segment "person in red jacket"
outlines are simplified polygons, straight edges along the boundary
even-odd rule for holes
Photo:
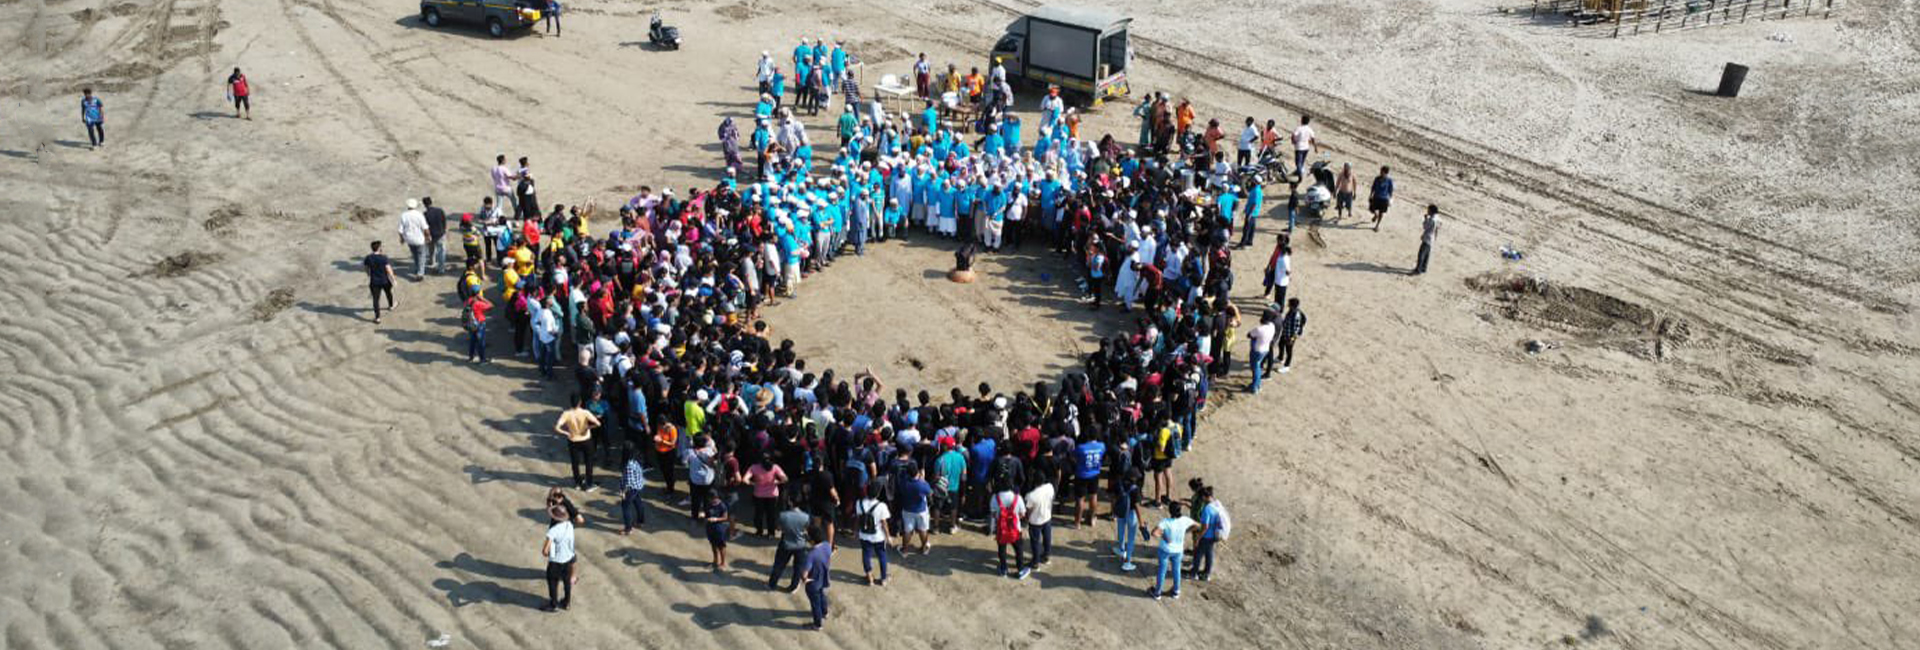
[[[236,118],[251,119],[250,112],[250,86],[247,79],[237,66],[233,71],[226,83],[229,97],[233,103],[236,111]]]

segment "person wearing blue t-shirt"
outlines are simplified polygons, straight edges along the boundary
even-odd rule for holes
[[[1098,484],[1103,464],[1106,448],[1105,444],[1090,436],[1082,434],[1080,443],[1075,447],[1072,455],[1073,481],[1072,493],[1076,503],[1075,526],[1092,526],[1094,519],[1094,513],[1098,507]]]
[[[921,555],[925,555],[930,547],[931,516],[929,503],[932,487],[925,479],[925,470],[915,465],[911,478],[899,488],[897,497],[900,504],[901,548],[903,556],[907,551],[909,541],[914,533],[918,532],[920,544],[919,551]]]
[[[1214,555],[1216,546],[1220,540],[1220,533],[1222,524],[1221,507],[1215,499],[1212,487],[1203,487],[1198,495],[1199,506],[1198,511],[1201,536],[1195,550],[1190,570],[1196,578],[1202,581],[1208,581],[1214,565]]]

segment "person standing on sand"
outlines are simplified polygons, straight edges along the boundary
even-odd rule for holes
[[[1335,180],[1335,218],[1340,219],[1352,216],[1352,207],[1357,191],[1357,178],[1352,169],[1352,163],[1343,163],[1342,168]]]
[[[601,426],[601,422],[584,408],[582,397],[576,392],[571,398],[571,407],[561,414],[554,427],[554,431],[567,439],[570,466],[575,487],[590,492],[598,490],[593,481],[592,432],[595,427]]]
[[[96,149],[104,145],[104,106],[100,98],[94,95],[91,88],[83,88],[83,96],[80,102],[80,110],[83,123],[87,130],[91,148]]]
[[[1263,315],[1259,326],[1251,329],[1248,333],[1248,338],[1250,342],[1249,355],[1249,363],[1252,376],[1249,392],[1256,395],[1259,391],[1264,372],[1263,366],[1273,341],[1277,327],[1271,316]]]
[[[931,522],[929,496],[932,492],[932,487],[924,478],[925,470],[917,464],[910,467],[911,478],[906,479],[897,489],[897,496],[900,502],[901,554],[906,555],[910,536],[917,532],[920,540],[920,554],[925,555],[930,547]]]
[[[490,171],[490,179],[493,185],[495,202],[504,209],[516,205],[515,198],[515,181],[517,181],[514,171],[507,166],[505,154],[498,154],[496,158],[496,164]]]
[[[1157,574],[1154,587],[1149,590],[1149,595],[1156,600],[1160,600],[1163,594],[1169,593],[1175,600],[1180,597],[1181,572],[1187,534],[1199,527],[1196,521],[1183,515],[1182,504],[1176,502],[1168,505],[1168,515],[1152,531],[1142,530],[1143,535],[1147,541],[1159,540]],[[1171,592],[1165,590],[1168,574],[1172,576]]]
[[[1018,573],[1018,579],[1026,579],[1031,573],[1031,568],[1027,566],[1024,550],[1020,543],[1022,538],[1022,524],[1028,515],[1028,504],[1015,490],[1012,480],[1000,481],[1001,489],[989,500],[990,531],[997,545],[998,572],[1001,577],[1009,576],[1006,560],[1009,548],[1013,549],[1015,560],[1014,568]],[[1011,457],[1010,453],[1004,457]]]
[[[240,68],[236,67],[226,82],[228,96],[235,108],[237,118],[251,119],[250,110],[250,84]]]
[[[561,30],[560,17],[562,10],[561,3],[556,0],[548,0],[545,6],[545,10],[542,15],[546,33],[550,33],[557,37],[561,36]]]
[[[807,537],[811,517],[799,506],[802,502],[799,491],[789,490],[783,498],[787,507],[778,515],[777,524],[780,535],[767,585],[770,590],[777,589],[779,576],[791,565],[791,577],[788,586],[781,590],[790,593],[798,589],[806,569],[809,546]]]
[[[1420,246],[1418,251],[1416,264],[1409,275],[1420,275],[1426,273],[1432,246],[1436,242],[1441,226],[1438,205],[1430,204],[1423,220]]]
[[[515,204],[517,208],[516,218],[523,220],[539,220],[542,216],[539,206],[535,184],[530,171],[525,165],[526,158],[520,158],[523,165],[516,175],[518,183],[515,189]]]
[[[552,522],[548,527],[541,553],[547,560],[545,575],[549,596],[547,604],[542,607],[542,611],[550,612],[568,609],[570,605],[574,565],[576,556],[574,523],[565,508],[556,505],[549,508],[548,513]]]
[[[374,314],[373,321],[376,325],[381,322],[380,297],[384,295],[387,301],[387,310],[392,311],[395,305],[392,290],[394,275],[390,259],[382,253],[382,241],[374,240],[370,245],[370,253],[363,258],[363,265],[369,277],[369,288],[372,300]]]
[[[1382,166],[1376,178],[1372,180],[1370,188],[1369,211],[1372,215],[1373,230],[1377,232],[1384,216],[1390,208],[1392,196],[1396,185],[1390,175],[1390,166]]]
[[[489,363],[486,347],[486,331],[487,313],[494,305],[485,299],[483,294],[476,290],[466,299],[462,319],[468,334],[468,362]],[[477,261],[469,260],[469,266],[477,265]]]
[[[884,501],[870,493],[855,503],[855,511],[857,515],[857,537],[861,545],[861,562],[864,576],[869,586],[885,586],[888,575],[888,548],[892,542],[888,521],[891,517],[890,509]],[[877,555],[880,568],[880,577],[877,582],[873,577],[872,564]]]
[[[424,275],[426,260],[426,248],[429,226],[417,200],[407,198],[406,209],[400,214],[397,231],[401,239],[409,248],[412,259],[412,274],[415,281],[421,280]]]
[[[635,443],[630,440],[624,443],[624,454],[627,458],[623,470],[622,480],[623,488],[620,506],[623,527],[619,534],[628,536],[636,527],[645,523],[644,504],[641,497],[645,486],[644,467],[635,449]]]
[[[732,520],[728,506],[720,491],[713,491],[708,494],[705,511],[701,518],[705,525],[705,534],[710,546],[712,562],[710,567],[717,572],[728,571],[726,551],[732,532]]]
[[[1300,302],[1297,297],[1288,300],[1288,312],[1278,321],[1277,328],[1279,338],[1275,354],[1280,365],[1279,372],[1283,374],[1290,372],[1290,368],[1295,340],[1303,334],[1307,316],[1299,309]]]
[[[812,622],[808,629],[819,630],[823,629],[825,619],[829,613],[827,590],[830,586],[830,567],[833,548],[823,530],[816,526],[808,529],[808,538],[812,545],[806,559],[806,593],[810,606],[812,617]]]
[[[422,197],[421,202],[424,207],[423,215],[427,225],[427,265],[435,275],[445,272],[446,256],[445,236],[447,233],[447,216],[444,210],[433,205],[431,197]]]
[[[1114,493],[1113,516],[1116,523],[1117,538],[1112,550],[1122,561],[1120,568],[1123,572],[1131,572],[1137,567],[1131,560],[1137,532],[1144,532],[1144,526],[1140,524],[1138,506],[1141,496],[1141,486],[1144,477],[1138,469],[1128,469],[1125,474],[1114,478]],[[1127,452],[1123,442],[1115,458],[1119,458]]]

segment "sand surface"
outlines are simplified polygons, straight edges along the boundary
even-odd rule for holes
[[[618,538],[607,495],[584,496],[583,581],[572,613],[540,614],[539,496],[567,473],[563,449],[547,432],[567,387],[541,384],[523,361],[466,366],[448,277],[399,286],[400,312],[371,325],[356,261],[370,238],[389,239],[404,199],[430,194],[458,212],[478,204],[492,155],[531,156],[549,202],[615,201],[639,186],[710,184],[721,161],[713,130],[722,116],[749,112],[752,61],[802,35],[850,38],[875,72],[905,72],[910,51],[973,65],[1020,0],[687,2],[658,5],[690,41],[679,53],[644,46],[650,4],[604,0],[570,2],[564,38],[489,39],[475,29],[426,30],[409,3],[366,0],[0,0],[0,251],[11,261],[0,302],[0,646],[8,648],[415,648],[447,636],[450,647],[1113,647],[1448,648],[1914,648],[1920,640],[1920,352],[1920,216],[1920,14],[1909,1],[1858,0],[1836,15],[1617,40],[1586,37],[1476,0],[1111,3],[1138,17],[1134,88],[1193,97],[1203,117],[1280,119],[1311,110],[1335,161],[1397,166],[1401,206],[1378,233],[1350,223],[1325,226],[1297,254],[1295,291],[1313,317],[1294,372],[1257,398],[1234,395],[1211,411],[1175,480],[1199,474],[1219,486],[1237,521],[1216,578],[1174,603],[1140,597],[1150,581],[1101,556],[1112,530],[1058,530],[1056,561],[1026,583],[994,578],[985,535],[937,538],[934,556],[900,562],[888,588],[839,584],[829,632],[803,632],[804,599],[755,588],[772,555],[758,540],[736,545],[737,575],[705,571],[705,547],[680,515],[660,509],[644,534]],[[979,284],[948,284],[949,247],[910,240],[837,264],[767,316],[819,365],[874,371],[909,390],[1050,380],[1124,320],[1074,303],[1058,262],[1034,252],[983,259]],[[1431,275],[1409,279],[1420,203],[1451,214]],[[82,84],[106,97],[109,147],[89,152],[75,112]],[[254,121],[224,112],[221,81],[238,64],[255,83]],[[1725,60],[1755,66],[1741,99],[1707,97]],[[1089,118],[1093,132],[1135,133],[1122,104]],[[1496,255],[1507,242],[1528,252],[1519,264]],[[847,553],[837,578],[855,578],[858,553]],[[1260,266],[1242,252],[1243,289]]]

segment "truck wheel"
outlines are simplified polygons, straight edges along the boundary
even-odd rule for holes
[[[437,8],[428,7],[423,13],[423,19],[426,24],[431,27],[437,27],[441,26],[441,16]]]
[[[506,31],[503,22],[497,17],[490,17],[487,22],[488,33],[495,38],[500,38],[504,37]]]

